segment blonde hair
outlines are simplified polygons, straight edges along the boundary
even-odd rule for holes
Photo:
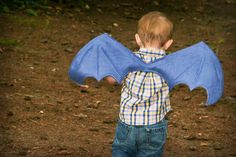
[[[163,13],[156,11],[154,11],[144,15],[138,22],[138,26],[137,31],[141,41],[144,46],[148,43],[148,44],[152,44],[155,42],[156,42],[160,43],[160,47],[161,46],[170,39],[171,39],[173,31],[173,24]]]

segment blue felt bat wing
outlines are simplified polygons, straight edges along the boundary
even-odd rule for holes
[[[157,73],[167,81],[170,89],[171,89],[178,84],[187,84],[191,90],[197,87],[203,87],[207,92],[208,97],[207,104],[211,105],[217,102],[223,94],[224,82],[222,69],[219,60],[208,46],[203,41],[196,44],[161,58],[152,63],[145,63],[131,51],[120,43],[105,33],[93,39],[80,50],[74,59],[69,70],[69,77],[78,84],[83,84],[85,78],[90,77],[95,77],[98,81],[107,76],[112,76],[120,84],[122,81],[129,72],[138,71],[153,72]]]

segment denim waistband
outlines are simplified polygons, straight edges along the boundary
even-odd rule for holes
[[[169,121],[165,118],[162,119],[162,120],[155,124],[147,125],[129,125],[123,122],[119,119],[118,122],[120,124],[124,127],[127,128],[154,128],[158,126],[159,126],[159,127],[163,125],[163,126],[167,124],[166,123]]]

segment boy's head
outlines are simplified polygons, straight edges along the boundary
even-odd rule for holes
[[[173,25],[171,21],[162,13],[160,12],[154,11],[144,15],[138,22],[137,34],[135,36],[137,43],[140,47],[144,47],[149,48],[147,47],[157,48],[161,48],[166,49],[171,45],[173,41],[172,39]]]

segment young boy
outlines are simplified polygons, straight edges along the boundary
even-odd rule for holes
[[[167,134],[167,121],[165,118],[166,113],[171,110],[169,98],[169,88],[165,80],[155,73],[151,72],[135,71],[137,72],[130,72],[124,81],[121,96],[119,119],[116,130],[114,141],[112,145],[112,157],[158,157],[162,156],[164,146]],[[148,63],[165,56],[165,51],[169,48],[173,41],[171,38],[172,37],[173,23],[162,13],[155,11],[145,15],[139,20],[137,33],[135,37],[137,43],[140,48],[135,54],[145,62]],[[111,77],[104,78],[112,85],[117,81]],[[89,86],[85,85],[81,87],[87,88]]]
[[[162,156],[164,146],[167,134],[167,121],[164,117],[171,108],[169,98],[169,89],[166,81],[157,74],[152,72],[147,72],[138,71],[129,73],[124,81],[121,96],[119,119],[117,126],[113,145],[112,146],[112,157],[158,157]],[[169,48],[173,41],[171,38],[172,37],[173,23],[162,13],[155,11],[142,16],[138,23],[138,30],[135,36],[136,41],[140,49],[135,54],[147,63],[152,62],[157,59],[165,56],[165,50]],[[113,83],[116,81],[111,77],[107,77],[106,79],[109,83]]]

